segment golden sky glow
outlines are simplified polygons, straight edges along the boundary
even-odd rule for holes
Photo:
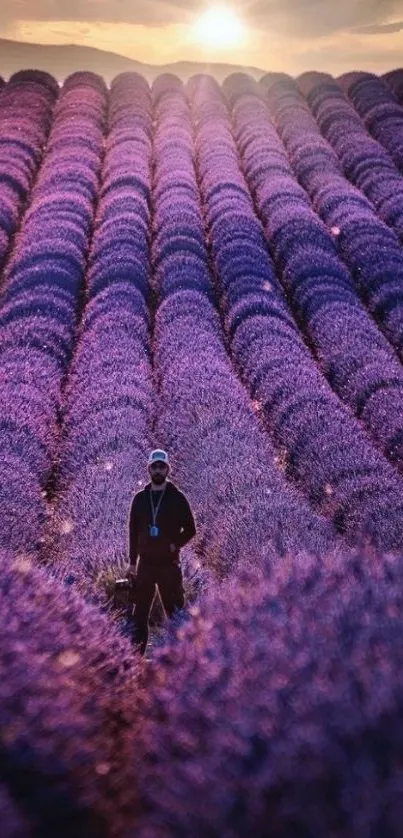
[[[207,17],[201,16],[195,18],[194,24],[172,24],[164,27],[119,23],[98,23],[79,21],[18,21],[13,25],[12,39],[20,41],[26,41],[45,44],[62,44],[72,43],[95,47],[113,52],[141,61],[161,64],[180,60],[197,61],[220,61],[255,65],[262,57],[262,33],[243,26],[236,16],[228,15],[226,32],[223,27],[224,16],[211,14]],[[214,25],[214,20],[221,25],[221,32]]]
[[[191,28],[190,36],[194,41],[212,49],[233,48],[240,48],[245,46],[247,39],[248,32],[246,24],[241,19],[234,9],[229,6],[219,5],[206,9],[196,20],[194,24]]]
[[[42,20],[16,19],[4,22],[0,29],[0,37],[43,44],[74,44],[99,48],[147,63],[162,64],[179,61],[222,62],[259,68],[263,70],[282,70],[295,75],[308,69],[326,70],[336,75],[350,69],[372,70],[379,73],[403,64],[403,31],[381,34],[363,34],[352,31],[342,31],[311,37],[270,29],[270,25],[258,28],[247,22],[247,8],[245,0],[245,14],[240,14],[235,7],[225,6],[228,11],[227,19],[222,15],[223,6],[210,7],[201,5],[197,12],[183,11],[183,23],[173,23],[162,26],[120,22],[97,22],[93,20]],[[221,8],[221,19],[217,12]]]

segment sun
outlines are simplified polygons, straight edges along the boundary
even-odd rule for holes
[[[241,20],[233,9],[226,6],[221,5],[219,6],[212,6],[205,11],[196,21],[193,27],[193,39],[208,47],[227,48],[238,46],[243,42],[245,34],[245,27]]]

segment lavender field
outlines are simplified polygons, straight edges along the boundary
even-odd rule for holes
[[[25,70],[0,83],[0,786],[1,838],[345,838],[400,838],[403,819],[403,128],[403,69],[379,77],[354,71],[336,79],[315,71],[296,78],[272,72],[258,82],[239,72],[220,85],[207,74],[183,82],[174,75],[160,75],[151,86],[136,72],[117,75],[109,89],[100,76],[78,71],[60,85],[44,71]],[[172,480],[187,494],[195,515],[198,536],[182,551],[187,607],[170,623],[162,618],[150,661],[141,659],[133,648],[128,620],[112,606],[113,580],[126,572],[128,561],[128,515],[131,498],[147,481],[146,456],[156,446],[169,450]]]

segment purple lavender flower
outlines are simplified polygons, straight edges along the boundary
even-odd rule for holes
[[[4,838],[31,838],[32,834],[26,819],[23,814],[19,812],[14,802],[10,796],[6,788],[3,783],[0,787],[0,808],[2,819],[2,830]]]
[[[163,650],[156,653],[153,667],[148,670],[135,703],[142,722],[136,755],[144,815],[129,834],[141,838],[180,838],[185,836],[223,838],[251,835],[294,838],[302,835],[365,838],[371,834],[399,837],[401,829],[403,782],[401,767],[403,744],[400,721],[403,708],[403,682],[402,559],[359,552],[354,557],[336,556],[277,562],[269,575],[244,574],[212,590]]]
[[[149,245],[151,166],[151,110],[149,90],[143,79],[135,74],[123,74],[114,79],[111,89],[108,114],[109,124],[86,286],[86,304],[80,328],[80,333],[63,398],[63,429],[58,464],[56,491],[48,534],[52,546],[53,560],[60,572],[74,574],[78,583],[90,598],[105,599],[105,590],[93,583],[127,563],[128,517],[131,497],[147,478],[145,462],[150,448],[153,405],[153,376],[151,362],[149,294]]]
[[[395,97],[401,105],[403,97],[403,70],[400,68],[384,73],[386,74],[381,75],[381,79],[385,82],[392,91]]]
[[[331,386],[362,422],[375,443],[393,463],[403,470],[403,370],[394,352],[361,303],[350,274],[339,257],[335,242],[341,240],[341,254],[345,249],[347,265],[358,270],[356,259],[358,252],[360,272],[373,279],[374,252],[383,233],[383,226],[359,191],[347,183],[341,172],[337,158],[319,133],[318,128],[304,100],[292,80],[270,83],[270,76],[266,78],[271,116],[284,143],[284,147],[269,118],[269,113],[257,83],[245,77],[244,83],[236,76],[227,80],[232,106],[232,121],[247,181],[250,185],[256,209],[262,221],[280,279],[292,307],[293,313]],[[357,227],[365,231],[367,248],[357,251]],[[283,209],[293,207],[288,223]],[[290,232],[294,230],[296,235],[290,245]],[[395,251],[400,247],[395,239]]]
[[[366,536],[383,548],[399,547],[402,543],[402,482],[391,467],[370,444],[360,425],[338,400],[323,377],[298,332],[270,260],[262,227],[257,218],[239,163],[238,151],[235,145],[219,86],[211,79],[204,78],[190,82],[188,87],[193,113],[197,167],[212,258],[217,284],[221,293],[220,302],[233,359],[252,397],[260,406],[266,427],[281,452],[287,475],[306,494],[314,507],[331,518],[340,532],[352,540]],[[300,224],[297,207],[284,188],[280,193],[274,222],[271,227],[269,243],[273,251],[280,253],[290,259],[304,246],[316,245],[317,237],[307,235],[306,225]],[[284,175],[278,159],[285,160],[277,151],[272,159],[274,188],[283,183]],[[262,207],[270,205],[271,195],[267,185],[260,198]]]
[[[403,171],[403,109],[398,103],[391,89],[384,80],[371,73],[361,72],[348,72],[336,78],[337,83],[353,104],[368,130],[387,150],[399,169]]]
[[[2,834],[7,838],[20,836],[19,815],[26,826],[25,836],[74,836],[78,838],[123,836],[127,827],[133,822],[136,804],[136,773],[132,761],[135,736],[133,694],[136,671],[130,644],[121,637],[111,621],[66,586],[48,577],[44,570],[34,567],[25,556],[0,552],[1,669],[0,710],[2,789],[6,806],[2,813]],[[12,801],[14,812],[7,804],[7,796]]]
[[[59,92],[58,86],[54,79],[46,73],[32,71],[15,73],[6,84],[0,85],[0,269],[10,248],[21,215],[25,208],[29,192],[39,168],[50,127],[53,107]]]
[[[297,80],[298,87],[309,105],[319,128],[336,153],[346,177],[362,190],[374,206],[381,219],[393,229],[401,240],[403,236],[403,188],[398,171],[386,149],[369,134],[351,103],[331,76],[325,73],[308,72],[301,75]],[[330,155],[326,154],[326,163],[330,162]]]
[[[254,563],[274,560],[288,550],[306,547],[315,552],[332,537],[332,529],[308,510],[301,497],[288,486],[276,463],[278,458],[260,424],[260,404],[252,406],[232,367],[226,352],[219,314],[215,306],[213,284],[204,237],[203,219],[193,159],[193,141],[189,109],[182,84],[163,75],[153,86],[155,130],[154,150],[153,285],[156,300],[154,350],[158,396],[156,400],[156,435],[169,450],[174,464],[173,479],[177,476],[188,493],[195,510],[198,527],[196,549],[209,568],[220,577],[233,571],[238,562],[243,563],[248,552],[254,556]]]
[[[0,363],[1,495],[0,544],[11,549],[37,551],[42,535],[49,483],[58,448],[58,423],[60,419],[61,389],[73,349],[77,314],[82,287],[98,185],[98,176],[103,148],[103,128],[106,88],[101,92],[99,78],[90,74],[79,74],[73,79],[67,79],[56,105],[46,152],[23,224],[6,270],[0,309]]]

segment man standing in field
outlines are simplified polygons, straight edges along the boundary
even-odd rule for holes
[[[183,607],[185,602],[182,572],[180,564],[180,551],[196,534],[195,523],[190,505],[185,496],[172,481],[167,479],[170,468],[167,453],[159,448],[151,452],[148,461],[148,470],[151,480],[143,489],[135,494],[132,500],[129,519],[129,535],[130,575],[135,580],[134,639],[135,643],[140,645],[140,654],[144,655],[148,639],[148,623],[151,607],[157,585],[166,615],[171,618],[175,610]]]

